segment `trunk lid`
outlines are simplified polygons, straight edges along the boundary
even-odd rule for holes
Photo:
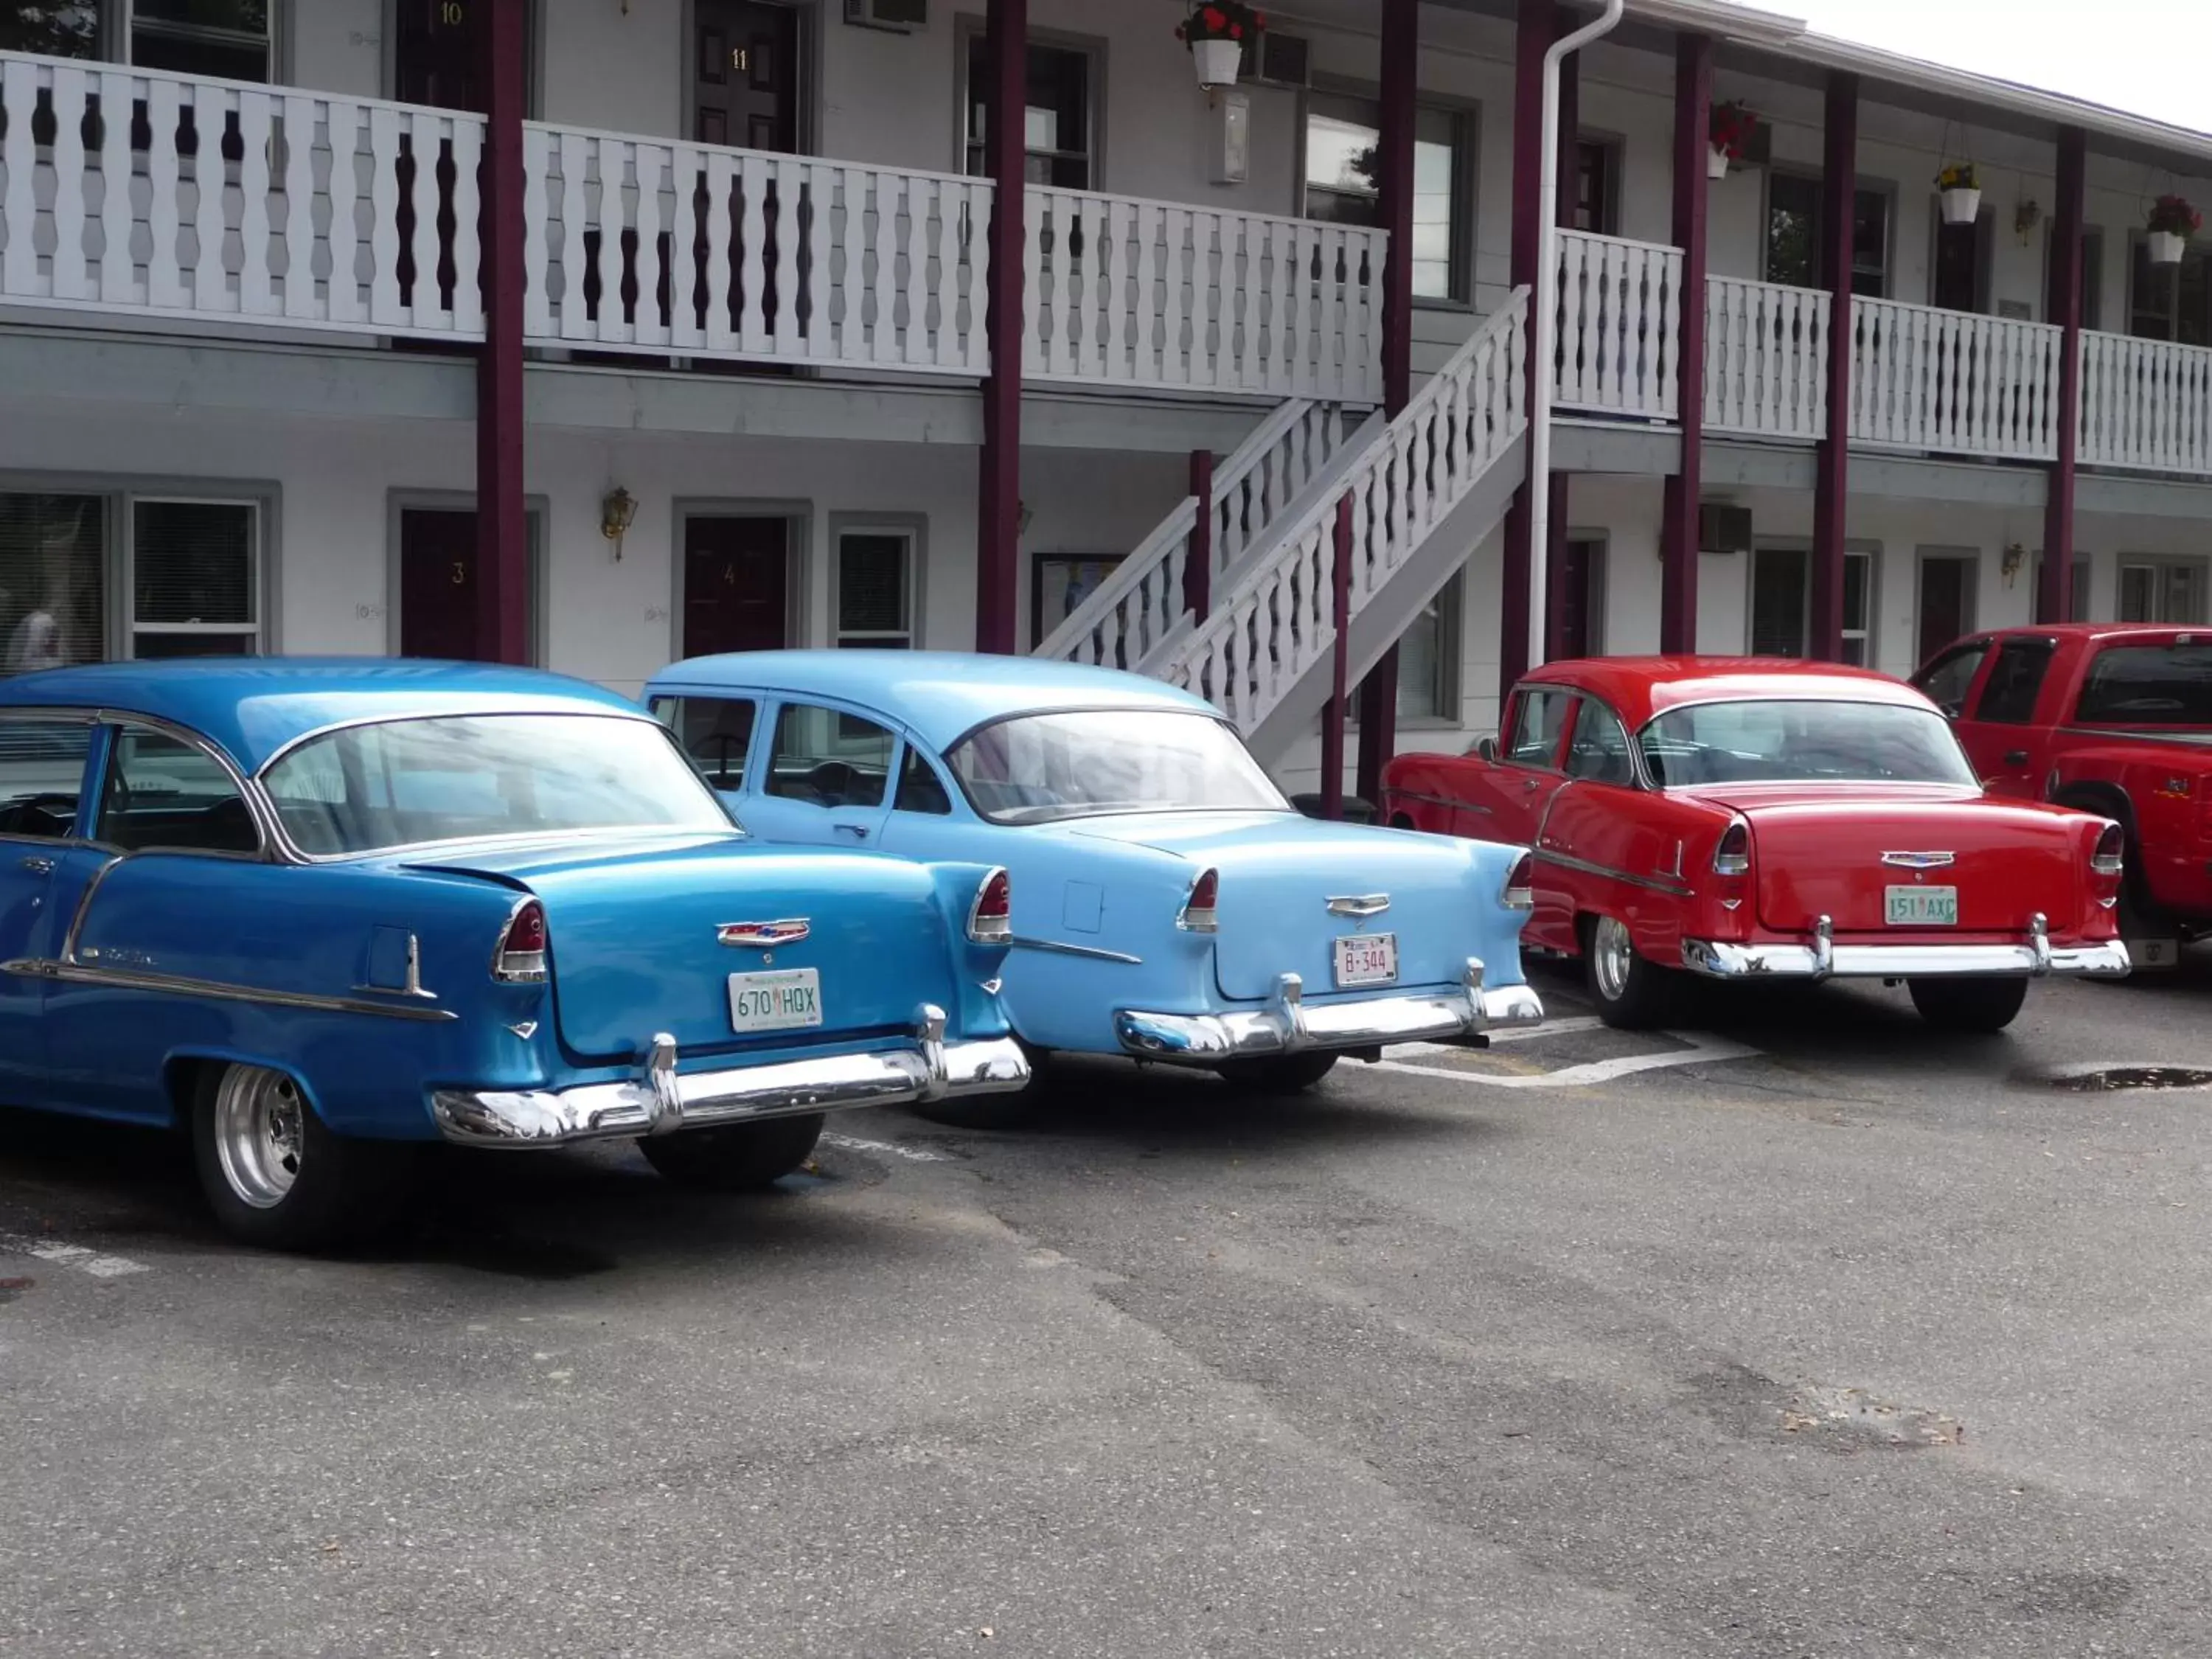
[[[1220,873],[1215,957],[1219,988],[1230,999],[1258,1000],[1272,994],[1281,973],[1297,973],[1310,996],[1336,992],[1334,939],[1354,935],[1394,934],[1398,943],[1398,987],[1458,983],[1469,957],[1485,952],[1480,895],[1477,870],[1481,844],[1368,827],[1332,823],[1285,813],[1182,812],[1081,821],[1074,833],[1146,847],[1188,860],[1193,878],[1209,866]],[[1389,908],[1368,916],[1332,915],[1331,899],[1389,898]]]
[[[2078,827],[2070,814],[1960,791],[1908,791],[1838,799],[1796,791],[1740,787],[1698,792],[1701,797],[1741,812],[1751,826],[1759,921],[1777,932],[1808,934],[1822,915],[1831,917],[1836,933],[1934,938],[1967,933],[2025,934],[2034,915],[2042,913],[2055,933],[2080,925],[2088,879]],[[1890,889],[1955,889],[1957,924],[1892,924],[1887,920],[1887,892]]]
[[[657,1032],[672,1034],[684,1053],[805,1048],[910,1029],[918,1003],[957,1007],[952,952],[927,867],[875,854],[827,854],[714,836],[608,845],[510,848],[441,854],[416,866],[494,878],[538,897],[546,909],[556,1015],[566,1047],[582,1056],[612,1059],[641,1054]],[[813,969],[819,975],[820,1026],[738,1035],[732,1021],[730,975]],[[799,920],[809,925],[804,939],[733,946],[720,942],[724,927]]]

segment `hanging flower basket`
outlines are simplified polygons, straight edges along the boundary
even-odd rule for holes
[[[2149,214],[2147,228],[2147,246],[2149,260],[2155,265],[2172,266],[2182,263],[2190,240],[2203,229],[2203,216],[2185,198],[2176,194],[2160,197]]]
[[[1970,162],[1946,167],[1937,179],[1942,222],[1953,226],[1972,225],[1979,218],[1982,194],[1974,165]]]
[[[1760,125],[1757,116],[1739,101],[1713,106],[1709,118],[1708,173],[1711,179],[1725,179],[1731,167],[1745,161]]]
[[[1212,0],[1195,7],[1177,30],[1177,34],[1191,49],[1200,85],[1207,88],[1235,85],[1239,78],[1242,58],[1247,42],[1255,40],[1265,25],[1264,15],[1241,0]]]

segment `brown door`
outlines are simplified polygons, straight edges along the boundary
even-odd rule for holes
[[[473,510],[406,509],[400,517],[400,650],[404,657],[475,661],[478,656],[476,610],[478,572],[477,516]]]
[[[796,153],[799,137],[798,77],[798,14],[793,7],[749,0],[694,0],[695,137],[702,143],[781,153]]]
[[[1974,560],[1956,556],[1923,556],[1920,565],[1917,642],[1917,659],[1924,663],[1932,659],[1936,653],[1972,630],[1973,623],[1973,585],[1977,568]]]
[[[483,113],[484,105],[478,64],[478,33],[489,0],[398,0],[394,46],[395,97],[400,102]]]
[[[1560,608],[1558,622],[1559,656],[1565,660],[1591,656],[1595,647],[1601,604],[1603,542],[1573,538],[1566,544],[1564,567],[1558,586]]]
[[[732,652],[778,649],[787,643],[790,521],[773,517],[693,516],[684,525],[684,604],[682,652],[685,659]]]

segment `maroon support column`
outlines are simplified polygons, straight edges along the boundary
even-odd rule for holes
[[[1196,523],[1188,547],[1184,575],[1184,602],[1194,619],[1201,621],[1210,613],[1211,567],[1213,556],[1214,485],[1215,457],[1209,449],[1191,452],[1188,490],[1199,503]]]
[[[1331,600],[1335,627],[1332,670],[1332,694],[1323,711],[1322,734],[1322,802],[1324,817],[1339,821],[1345,816],[1343,781],[1349,651],[1349,603],[1351,561],[1353,547],[1352,495],[1347,494],[1339,501],[1334,525],[1334,553]]]
[[[1018,584],[1025,222],[1026,0],[988,0],[987,22],[992,68],[986,94],[986,154],[994,191],[990,230],[987,321],[992,368],[983,385],[983,441],[979,460],[979,494],[976,649],[1010,655],[1017,650],[1016,592]]]
[[[1567,627],[1571,610],[1569,601],[1571,572],[1566,559],[1571,514],[1571,477],[1555,467],[1547,484],[1550,493],[1548,516],[1545,659],[1556,660],[1568,654]],[[1578,199],[1579,55],[1577,52],[1561,61],[1559,83],[1556,224],[1573,226]],[[1574,18],[1562,15],[1558,27],[1562,33],[1577,26]]]
[[[2036,622],[2046,624],[2070,621],[2075,530],[2076,469],[2080,421],[2087,134],[2083,129],[2069,127],[2061,130],[2058,141],[2057,200],[2052,234],[2057,252],[2051,318],[2063,331],[2058,399],[2057,452],[2049,478],[2043,557],[2035,603]]]
[[[1859,82],[1856,75],[1834,73],[1827,83],[1821,244],[1825,283],[1832,300],[1826,434],[1817,451],[1809,655],[1818,660],[1841,661],[1849,469],[1849,425],[1855,323],[1851,279]]]
[[[478,355],[477,507],[478,544],[477,639],[479,654],[487,660],[521,665],[530,657],[528,534],[524,478],[524,190],[523,132],[526,94],[523,15],[526,0],[490,0],[478,39],[489,127],[480,174],[482,258],[486,337]]]
[[[1540,185],[1541,98],[1544,57],[1561,27],[1557,0],[1520,0],[1517,20],[1513,127],[1513,176],[1510,277],[1512,286],[1534,288],[1539,255]],[[1505,520],[1499,602],[1499,705],[1528,669],[1530,658],[1528,633],[1533,524],[1529,488],[1526,483],[1515,495]],[[1533,382],[1526,391],[1533,403]]]
[[[1678,40],[1673,192],[1673,240],[1684,252],[1680,306],[1680,363],[1681,455],[1679,471],[1665,479],[1660,649],[1668,653],[1694,653],[1697,648],[1698,522],[1702,489],[1702,450],[1708,250],[1709,150],[1713,47],[1710,37],[1692,34]]]
[[[1412,394],[1412,253],[1413,220],[1415,115],[1418,94],[1419,0],[1384,0],[1382,21],[1382,124],[1379,161],[1381,206],[1390,244],[1384,279],[1382,352],[1385,416],[1395,417],[1407,407]],[[1370,802],[1379,802],[1383,767],[1395,751],[1399,659],[1395,644],[1370,672],[1360,688],[1358,793]]]

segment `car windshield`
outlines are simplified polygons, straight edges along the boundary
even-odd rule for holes
[[[657,723],[615,716],[515,714],[415,719],[347,727],[310,739],[268,768],[262,782],[294,845],[308,855],[345,855],[398,847],[482,837],[601,830],[728,831],[734,826],[726,811]]]
[[[2107,647],[2094,657],[2075,716],[2085,723],[2212,729],[2212,643]]]
[[[1648,769],[1662,788],[1743,783],[1876,781],[1975,786],[1976,775],[1947,723],[1932,710],[1885,704],[1812,700],[1712,702],[1674,709],[1644,726],[1638,741]]]
[[[1287,811],[1289,805],[1234,733],[1215,716],[1194,712],[1113,710],[1047,714],[1010,719],[980,730],[952,749],[946,760],[978,812],[994,823],[1024,824],[1113,813],[1215,809]]]

